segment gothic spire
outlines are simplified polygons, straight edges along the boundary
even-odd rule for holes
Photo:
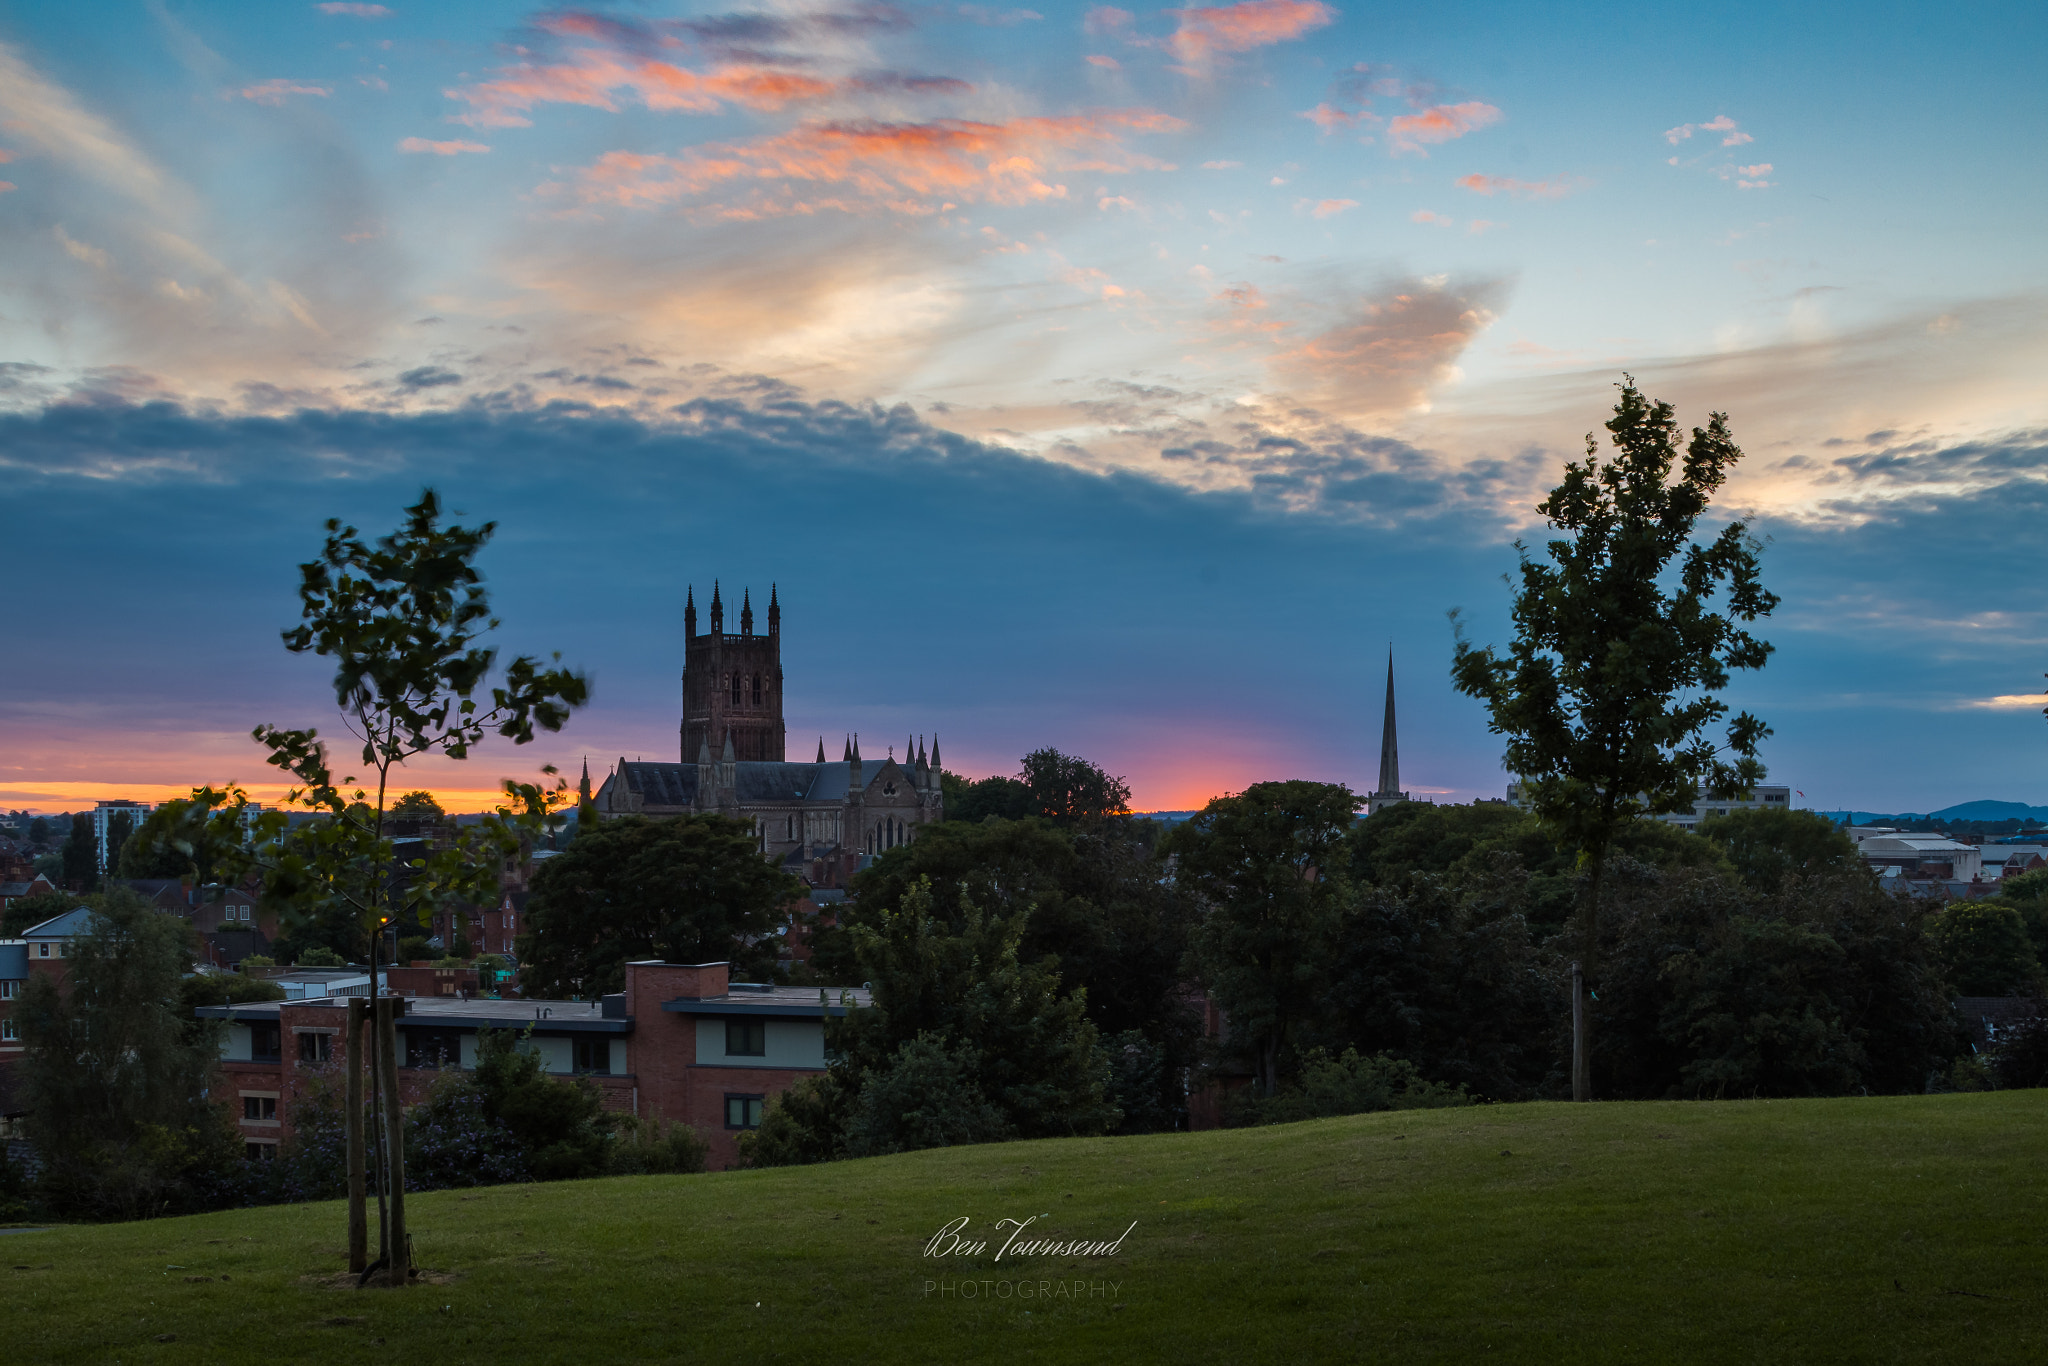
[[[1392,650],[1390,645],[1387,676],[1385,709],[1378,792],[1374,795],[1394,796],[1399,792],[1399,772]]]
[[[750,602],[750,591],[743,588],[743,605],[740,619],[742,635],[753,635],[753,615]]]
[[[771,636],[779,635],[780,621],[780,611],[777,593],[776,585],[771,582],[771,597],[767,616],[768,632]]]
[[[852,758],[852,742],[850,733],[844,737],[843,748],[842,761],[850,761]]]
[[[815,762],[822,765],[826,762],[825,750],[821,735],[818,740],[817,755]]]
[[[696,634],[697,616],[694,600],[693,587],[686,589],[685,625],[687,638],[694,638]]]
[[[934,732],[930,754],[930,764],[935,773],[941,768],[938,736]]]
[[[724,612],[720,590],[719,581],[714,578],[714,590],[710,608],[710,629],[712,634],[722,634],[723,628]]]

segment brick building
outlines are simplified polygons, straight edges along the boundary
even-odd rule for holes
[[[712,1170],[735,1164],[737,1135],[758,1126],[766,1099],[825,1066],[824,1019],[870,1001],[865,990],[834,992],[729,982],[727,963],[684,965],[637,961],[626,967],[626,989],[597,1003],[535,1000],[478,1000],[440,993],[439,983],[412,979],[423,970],[399,970],[392,975],[400,991],[433,988],[408,997],[398,1027],[403,1100],[415,1104],[445,1068],[473,1066],[480,1028],[531,1029],[530,1042],[551,1074],[587,1077],[600,1089],[607,1110],[691,1125],[708,1141]],[[292,1107],[319,1068],[339,1062],[345,1050],[346,999],[325,998],[199,1008],[198,1015],[228,1021],[222,1067],[250,1156],[260,1157],[290,1136]]]
[[[937,737],[927,751],[921,738],[909,737],[901,761],[889,750],[883,760],[863,759],[857,735],[845,739],[841,761],[827,761],[822,737],[811,763],[785,761],[779,600],[772,588],[765,636],[754,633],[750,595],[743,597],[739,633],[726,633],[721,591],[714,585],[708,632],[699,635],[692,589],[685,607],[685,662],[679,762],[619,761],[593,798],[599,817],[639,814],[662,816],[712,812],[753,822],[763,854],[816,887],[841,888],[865,858],[910,841],[921,826],[944,819]]]

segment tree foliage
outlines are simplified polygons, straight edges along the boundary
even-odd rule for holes
[[[67,887],[79,891],[88,890],[98,873],[98,855],[91,815],[79,813],[72,816],[70,830],[61,850],[62,878]]]
[[[116,866],[120,877],[130,879],[189,879],[200,886],[221,881],[228,870],[242,866],[242,853],[249,835],[240,813],[228,807],[208,805],[188,798],[165,802],[148,815],[124,846]]]
[[[1336,932],[1348,886],[1343,841],[1362,800],[1343,786],[1296,780],[1255,784],[1238,795],[1217,798],[1168,836],[1167,847],[1178,861],[1177,881],[1198,899],[1201,909],[1192,931],[1190,959],[1215,1002],[1228,1013],[1232,1031],[1247,1042],[1260,1095],[1273,1095],[1295,1027],[1307,1018],[1336,942]]]
[[[803,894],[803,884],[762,859],[751,822],[710,814],[659,819],[629,815],[601,822],[536,870],[518,944],[524,988],[532,994],[589,997],[624,989],[624,963],[649,956],[679,962],[730,960],[738,972],[766,978],[775,968],[775,948],[766,937],[781,909]]]
[[[1994,902],[1950,902],[1931,920],[1929,936],[1949,984],[1958,995],[1995,997],[2035,995],[2048,988],[2040,962],[2019,910]]]
[[[1767,894],[1776,892],[1790,878],[1821,875],[1842,875],[1866,871],[1855,844],[1836,824],[1815,812],[1784,809],[1754,808],[1731,811],[1728,815],[1711,817],[1700,823],[1699,834],[1724,849],[1734,869],[1746,884]]]
[[[56,892],[38,894],[13,900],[0,915],[0,938],[17,938],[28,929],[52,919],[81,905],[81,898],[77,895]]]
[[[1060,826],[1093,827],[1108,819],[1128,815],[1129,785],[1091,762],[1047,746],[1024,756],[1018,774],[971,781],[950,773],[941,773],[941,787],[947,821],[978,822],[989,819],[1016,820],[1037,816]]]
[[[390,815],[395,818],[424,819],[440,819],[445,813],[432,794],[424,790],[412,790],[401,795],[391,806]]]
[[[26,1048],[21,1066],[30,1137],[45,1164],[42,1191],[60,1212],[84,1217],[132,1218],[199,1207],[239,1158],[231,1118],[209,1098],[219,1050],[219,1023],[193,1021],[183,1002],[180,984],[192,961],[194,945],[189,927],[123,890],[97,900],[88,932],[70,942],[62,989],[52,975],[32,974],[14,1011]]]
[[[1058,973],[1046,962],[1026,963],[1018,953],[1029,912],[999,918],[965,902],[958,923],[935,912],[930,884],[922,879],[892,908],[852,930],[860,967],[872,987],[872,1003],[828,1024],[827,1043],[835,1058],[827,1072],[771,1100],[761,1131],[742,1139],[742,1159],[755,1166],[1008,1138],[1099,1134],[1116,1126],[1121,1115],[1109,1097],[1110,1067],[1080,993],[1063,990]],[[965,1108],[950,1115],[936,1098]]]

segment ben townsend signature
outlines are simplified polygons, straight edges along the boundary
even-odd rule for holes
[[[1087,1240],[1025,1239],[1024,1234],[1042,1215],[1023,1219],[1005,1218],[996,1221],[995,1232],[1003,1241],[993,1260],[1000,1262],[1005,1255],[1064,1257],[1113,1257],[1118,1255],[1122,1241],[1135,1227],[1135,1220],[1115,1240]],[[926,1258],[961,1257],[978,1257],[985,1254],[988,1241],[968,1236],[965,1232],[970,1222],[969,1217],[963,1216],[944,1225],[927,1244],[923,1254]]]

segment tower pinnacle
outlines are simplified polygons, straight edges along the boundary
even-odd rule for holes
[[[1392,650],[1390,645],[1389,652],[1378,788],[1367,796],[1367,813],[1375,813],[1385,807],[1407,801],[1407,794],[1399,790],[1399,768]]]

